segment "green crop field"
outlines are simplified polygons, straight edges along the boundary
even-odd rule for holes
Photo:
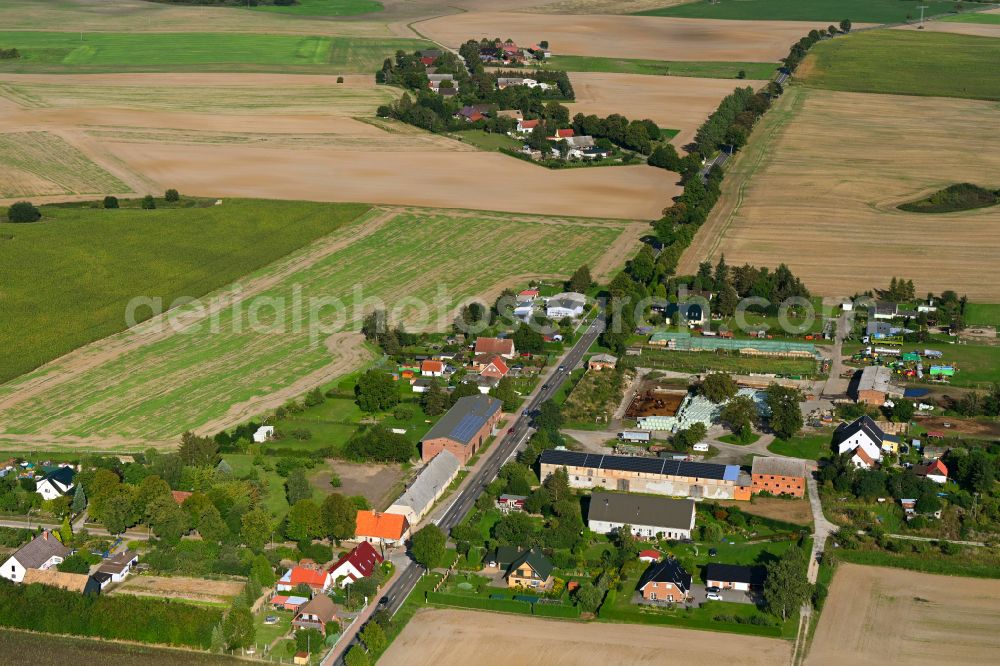
[[[108,210],[77,207],[44,206],[42,222],[18,225],[0,222],[0,311],[0,382],[9,380],[80,346],[124,329],[125,304],[134,296],[158,297],[168,304],[180,296],[199,297],[297,249],[364,213],[369,207],[356,204],[326,204],[239,200],[228,200],[221,206],[147,210],[130,209]]]
[[[383,11],[384,7],[381,3],[374,0],[297,0],[297,4],[284,6],[274,5],[259,5],[249,8],[255,11],[260,11],[308,16],[350,16]]]
[[[45,195],[123,193],[131,191],[128,186],[89,159],[75,147],[57,135],[39,131],[0,134],[0,199]]]
[[[818,43],[812,49],[798,72],[810,86],[842,91],[1000,100],[1000,77],[983,74],[994,71],[1000,59],[1000,39],[985,37],[942,33],[893,30],[873,30]]]
[[[1000,327],[1000,304],[969,303],[966,306],[964,317],[967,326],[972,326],[979,325]]]
[[[972,13],[968,13],[945,17],[941,20],[952,22],[971,23],[993,25],[1000,25],[1000,14]]]
[[[777,63],[746,62],[728,62],[668,61],[585,56],[557,55],[545,60],[546,66],[553,69],[574,72],[596,72],[712,78],[737,79],[740,71],[744,71],[747,79],[768,80],[776,73]]]
[[[0,632],[0,651],[8,655],[33,653],[32,663],[38,666],[63,666],[68,663],[92,663],[97,659],[95,655],[100,654],[99,661],[104,666],[136,666],[140,664],[160,666],[238,666],[240,660],[226,656],[180,649],[174,649],[79,637],[44,635],[4,628]],[[44,650],[38,649],[41,644],[45,646]]]
[[[0,48],[17,48],[22,56],[17,59],[0,61],[0,72],[55,72],[196,71],[260,71],[334,73],[370,73],[379,67],[385,58],[399,49],[410,51],[430,45],[422,40],[397,38],[365,38],[239,33],[96,33],[13,31],[0,33]]]
[[[582,264],[593,264],[629,227],[628,222],[544,218],[452,211],[376,209],[347,227],[244,278],[242,300],[219,307],[208,321],[197,303],[176,309],[172,319],[189,321],[189,328],[180,333],[167,326],[123,331],[88,349],[86,356],[93,362],[80,364],[70,356],[0,386],[0,440],[50,442],[66,438],[142,448],[149,443],[171,443],[182,431],[203,426],[212,431],[264,410],[256,407],[265,397],[292,397],[362,364],[369,356],[356,334],[334,335],[358,323],[366,309],[384,301],[393,320],[405,320],[415,328],[444,329],[451,325],[453,309],[461,300],[508,285],[518,285],[531,275],[566,276]],[[431,306],[424,319],[414,309],[393,312],[392,306],[418,298]],[[50,326],[67,328],[68,307],[51,308]],[[52,242],[54,258],[71,262],[65,243]],[[151,285],[121,286],[126,295],[153,291]],[[207,242],[190,242],[193,265],[203,264],[195,256]],[[119,301],[108,307],[108,318],[122,317]],[[58,381],[39,383],[39,378],[56,376]],[[216,300],[207,296],[202,303],[211,305]],[[240,245],[216,240],[218,246]],[[48,265],[43,258],[32,266]]]
[[[923,2],[916,0],[714,0],[699,0],[698,2],[639,12],[643,15],[695,18],[749,20],[782,20],[821,21],[836,23],[845,18],[857,23],[892,23],[906,21],[908,17],[920,18],[920,5],[926,5],[925,16],[943,14],[954,11],[955,3],[947,0],[930,0]]]

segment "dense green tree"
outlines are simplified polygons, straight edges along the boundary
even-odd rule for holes
[[[520,398],[514,389],[512,380],[508,377],[504,377],[499,381],[497,385],[490,390],[489,394],[494,397],[500,400],[503,404],[502,408],[504,412],[512,413],[516,410],[520,403]]]
[[[578,589],[576,593],[577,604],[582,612],[592,613],[596,612],[602,601],[604,596],[604,591],[588,581],[582,585]]]
[[[810,596],[811,586],[807,578],[807,555],[796,545],[786,550],[778,559],[767,564],[767,575],[764,587],[764,601],[769,612],[781,617],[783,621],[799,609]]]
[[[76,488],[71,506],[71,508],[74,514],[78,514],[86,508],[87,504],[87,498],[83,486],[78,484]]]
[[[382,652],[388,646],[388,641],[384,631],[378,623],[374,622],[368,622],[361,633],[361,638],[370,651],[377,654]]]
[[[523,547],[531,545],[535,532],[534,523],[525,513],[513,512],[505,515],[494,526],[492,532],[493,537],[501,544]]]
[[[63,572],[81,574],[88,574],[91,566],[89,561],[82,555],[78,553],[67,557],[60,563],[57,566],[58,571]]]
[[[141,204],[142,209],[147,210],[151,210],[156,208],[155,198],[151,195],[147,195],[143,197]]]
[[[201,512],[198,520],[195,524],[198,532],[204,540],[213,543],[219,543],[228,540],[231,535],[230,529],[226,523],[222,518],[220,513],[214,505],[209,504],[207,508]]]
[[[169,543],[177,543],[183,535],[189,528],[187,515],[176,503],[170,495],[165,496],[158,496],[151,501],[146,509],[149,524],[154,533],[160,538]]]
[[[541,353],[544,349],[544,337],[539,331],[535,330],[530,326],[522,324],[518,326],[512,336],[515,348],[521,352],[534,354]]]
[[[332,493],[324,499],[320,509],[326,536],[338,543],[343,540],[348,539],[354,536],[357,510],[344,496],[338,493]]]
[[[310,628],[296,630],[294,636],[296,649],[300,652],[306,652],[312,654],[319,653],[325,649],[324,634],[318,630]]]
[[[9,223],[30,223],[41,219],[41,211],[31,203],[26,201],[13,203],[8,209],[7,214]]]
[[[840,22],[839,27],[841,32],[846,33],[850,32],[852,27],[852,22],[848,19],[844,19]]]
[[[416,454],[415,446],[405,435],[394,433],[381,424],[368,427],[357,433],[350,439],[344,449],[344,455],[351,460],[362,461],[391,462],[405,462]]]
[[[214,467],[218,462],[218,444],[214,438],[198,436],[189,431],[182,435],[181,444],[177,453],[184,464],[192,466],[207,466]]]
[[[429,416],[436,416],[445,412],[448,406],[449,399],[440,382],[437,378],[432,378],[428,387],[421,397],[421,405],[425,413]]]
[[[725,404],[720,413],[720,420],[735,434],[740,437],[742,441],[746,441],[752,433],[752,427],[757,422],[758,412],[756,404],[750,396],[737,396]]]
[[[411,552],[416,561],[428,569],[432,569],[442,565],[446,554],[446,535],[436,524],[429,524],[414,534],[411,540]]]
[[[304,468],[298,467],[290,472],[285,483],[286,495],[287,502],[290,506],[295,504],[301,500],[311,498],[313,494],[313,490],[306,476]]]
[[[105,196],[103,202],[103,207],[106,209],[119,209],[119,202],[116,196]]]
[[[166,202],[178,202],[180,198],[179,192],[175,189],[171,189],[166,190],[164,198]]]
[[[565,285],[567,290],[571,292],[585,293],[593,283],[593,279],[588,265],[582,265],[572,275]]]
[[[271,516],[268,512],[262,509],[254,509],[244,514],[241,518],[241,528],[240,533],[242,542],[255,551],[261,551],[270,539],[274,528]]]
[[[780,438],[787,439],[798,434],[803,425],[802,413],[799,405],[800,393],[796,388],[784,387],[772,382],[766,390],[766,404],[770,411],[769,424],[772,430]]]
[[[355,388],[357,403],[362,410],[368,412],[376,412],[390,409],[399,403],[400,397],[396,384],[388,374],[378,369],[371,369],[360,377]]]
[[[722,403],[732,398],[736,395],[738,388],[736,383],[728,373],[716,372],[707,375],[701,383],[699,387],[700,393],[716,404]]]
[[[672,144],[664,143],[657,146],[650,155],[647,161],[650,166],[658,167],[670,171],[678,171],[680,167],[680,158],[676,150]]]
[[[368,666],[371,664],[371,660],[367,652],[359,645],[355,645],[349,649],[345,656],[345,666]]]
[[[256,633],[253,616],[249,609],[241,606],[237,606],[230,609],[223,621],[223,634],[225,638],[227,648],[231,650],[246,648],[253,645]]]
[[[301,542],[322,536],[324,532],[324,527],[319,508],[312,499],[300,499],[290,509],[286,518],[285,533],[288,538],[294,541]]]

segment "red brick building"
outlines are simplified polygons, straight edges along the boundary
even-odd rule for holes
[[[799,498],[804,497],[806,484],[806,470],[804,462],[800,460],[782,458],[762,457],[754,457],[751,473],[753,494],[767,492],[773,495],[788,495]]]
[[[503,415],[500,401],[487,395],[461,397],[456,403],[421,440],[421,453],[423,461],[429,461],[442,450],[448,450],[465,465],[496,430]]]

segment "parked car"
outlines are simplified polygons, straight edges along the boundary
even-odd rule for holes
[[[722,601],[722,597],[719,593],[715,592],[709,592],[705,594],[707,600],[718,601]]]
[[[265,617],[264,624],[267,625],[273,625],[278,623],[279,618],[273,615],[269,615]]]
[[[704,589],[708,593],[718,593],[722,590],[719,587],[715,586],[709,586]]]

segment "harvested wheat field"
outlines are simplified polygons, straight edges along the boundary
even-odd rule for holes
[[[672,142],[680,147],[691,142],[697,129],[716,108],[722,99],[740,85],[752,85],[752,82],[708,78],[651,76],[632,74],[575,72],[570,75],[576,96],[576,102],[566,104],[572,114],[579,112],[604,116],[619,112],[629,118],[651,118],[661,127],[682,130]]]
[[[837,570],[805,663],[809,666],[852,664],[958,664],[995,663],[1000,644],[1000,637],[996,630],[1000,623],[1000,581],[925,574],[906,570],[842,564]]]
[[[458,666],[473,663],[483,666],[518,664],[565,666],[581,664],[628,664],[632,665],[674,663],[704,664],[737,663],[742,665],[786,663],[790,659],[791,643],[782,640],[663,627],[566,622],[496,613],[436,609],[419,611],[380,659],[385,666]]]
[[[333,76],[254,74],[101,74],[93,75],[6,75],[0,83],[0,132],[37,130],[65,135],[86,156],[118,177],[125,184],[95,182],[91,187],[47,184],[37,176],[38,170],[20,169],[0,191],[0,201],[29,195],[45,202],[56,195],[159,192],[172,187],[193,195],[331,201],[363,201],[389,204],[481,209],[525,213],[654,219],[678,189],[676,175],[643,165],[610,168],[551,170],[500,154],[476,151],[472,146],[393,121],[376,119],[374,110],[400,93],[396,89],[374,86],[371,77],[349,77],[340,85]],[[0,155],[16,165],[5,146],[0,142]]]
[[[433,19],[416,24],[415,28],[427,36],[450,47],[456,47],[471,38],[492,37],[510,38],[519,43],[534,44],[540,39],[546,39],[554,53],[560,54],[671,60],[771,62],[787,55],[789,47],[812,29],[827,27],[817,22],[701,20],[638,16],[564,16],[556,20],[549,16],[521,13],[481,12],[460,14]]]
[[[0,441],[20,447],[43,446],[94,448],[174,446],[181,433],[192,428],[210,435],[261,413],[360,367],[371,355],[360,334],[353,331],[367,311],[381,306],[392,321],[404,322],[412,330],[444,330],[454,319],[455,308],[466,300],[535,278],[564,279],[583,263],[594,267],[595,280],[605,280],[638,246],[647,224],[606,219],[545,218],[447,210],[376,208],[353,222],[274,263],[189,305],[183,305],[129,329],[80,348],[0,386]]]
[[[1000,172],[1000,134],[986,129],[1000,126],[1000,108],[994,102],[807,90],[796,86],[765,116],[750,145],[729,168],[721,199],[684,256],[679,273],[694,272],[698,262],[724,254],[728,262],[772,266],[785,261],[815,294],[840,297],[879,286],[871,280],[895,275],[914,280],[918,293],[952,289],[976,301],[995,302],[1000,298],[1000,283],[982,277],[996,273],[995,259],[1000,248],[1000,206],[938,216],[898,211],[897,204],[917,199],[952,183],[968,182],[996,188],[993,177]]]

